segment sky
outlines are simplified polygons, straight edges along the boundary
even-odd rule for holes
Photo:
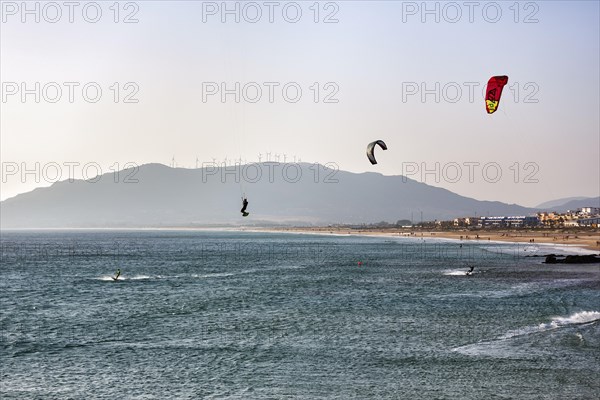
[[[80,178],[153,162],[188,168],[239,159],[243,162],[274,161],[325,163],[346,171],[401,175],[480,200],[494,200],[528,206],[563,197],[600,195],[600,10],[598,1],[488,2],[403,2],[399,1],[273,2],[205,2],[195,1],[75,2],[72,7],[62,2],[1,2],[0,77],[3,86],[0,107],[0,156],[2,164],[1,200],[71,177]],[[490,115],[485,112],[484,90],[489,78],[496,75],[508,75],[498,111]],[[389,150],[377,152],[378,165],[371,165],[364,154],[367,143],[383,139]]]

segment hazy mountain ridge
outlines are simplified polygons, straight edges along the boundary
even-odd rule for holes
[[[600,207],[600,196],[595,198],[583,198],[576,200],[572,200],[564,203],[549,207],[541,208],[548,211],[565,212],[569,210],[573,211],[583,207]]]
[[[198,169],[171,168],[160,164],[141,165],[138,170],[120,171],[117,184],[113,173],[103,174],[95,184],[87,181],[58,182],[47,188],[41,188],[3,201],[0,206],[2,228],[113,227],[148,227],[223,224],[236,225],[270,223],[305,224],[393,222],[402,219],[420,220],[422,211],[424,220],[449,219],[462,216],[485,215],[527,215],[537,210],[498,202],[480,201],[455,194],[445,189],[434,187],[399,176],[386,176],[372,172],[358,174],[342,171],[335,172],[313,164],[260,163],[238,170],[233,167]],[[239,212],[243,193],[248,197],[250,217],[242,218]],[[262,171],[262,178],[251,184],[258,168]],[[235,182],[236,170],[241,182]],[[129,180],[138,182],[123,182],[129,174]]]
[[[553,200],[542,203],[535,207],[541,210],[547,210],[563,212],[567,210],[572,210],[583,207],[600,207],[600,197],[586,197],[581,196],[577,197],[572,197]]]

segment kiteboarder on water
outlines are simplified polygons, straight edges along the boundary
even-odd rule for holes
[[[467,272],[466,273],[467,276],[471,276],[473,274],[474,266],[470,266],[470,270]]]
[[[121,270],[119,269],[117,269],[116,274],[116,276],[112,278],[115,281],[117,281],[119,277],[121,274]]]

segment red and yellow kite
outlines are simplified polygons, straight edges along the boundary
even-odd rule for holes
[[[507,84],[508,80],[508,76],[493,76],[488,82],[485,99],[486,103],[486,109],[488,114],[494,113],[498,108],[500,99],[502,92],[503,87]]]

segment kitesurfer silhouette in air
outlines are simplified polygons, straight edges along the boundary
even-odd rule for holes
[[[249,212],[246,212],[246,209],[248,205],[248,202],[246,198],[244,196],[243,201],[243,206],[241,210],[242,216],[245,217],[249,215]]]

